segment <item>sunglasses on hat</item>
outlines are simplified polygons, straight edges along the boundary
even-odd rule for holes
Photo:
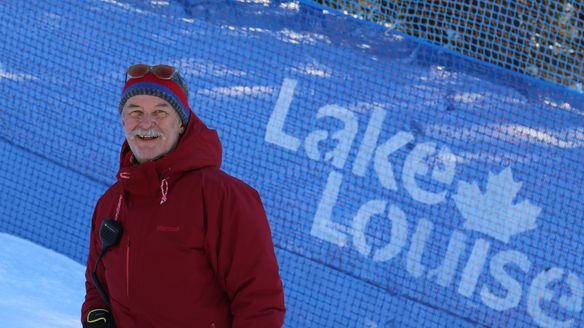
[[[178,84],[186,95],[188,95],[188,87],[178,71],[178,69],[174,67],[169,65],[161,64],[153,66],[145,64],[136,64],[129,67],[126,72],[126,82],[130,79],[134,79],[141,78],[151,72],[158,78],[164,80],[171,80]]]
[[[173,66],[161,64],[153,66],[148,65],[144,64],[136,64],[131,66],[127,69],[126,76],[126,80],[131,79],[140,78],[151,72],[160,79],[167,80],[172,80],[177,73],[177,69]]]

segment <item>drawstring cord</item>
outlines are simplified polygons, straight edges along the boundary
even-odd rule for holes
[[[160,204],[164,204],[167,200],[168,187],[168,183],[167,178],[163,178],[161,182],[160,188],[161,190],[161,199]]]
[[[167,198],[169,186],[167,177],[164,177],[161,182],[160,187],[161,193],[161,197],[160,204],[163,204],[169,199]],[[119,214],[123,198],[123,197],[124,196],[120,195],[117,206],[115,219],[117,222]],[[129,179],[131,175],[127,172],[122,172],[118,175],[122,179]]]
[[[114,219],[116,220],[114,221],[118,221],[122,203],[123,199],[123,192],[119,194],[118,202]],[[123,171],[119,173],[119,178],[127,180],[128,179],[130,179],[130,173],[128,172],[123,172]]]
[[[118,221],[119,216],[121,208],[122,201],[123,199],[123,195],[121,194],[120,193],[117,206],[116,211],[115,218],[114,216],[115,221]]]

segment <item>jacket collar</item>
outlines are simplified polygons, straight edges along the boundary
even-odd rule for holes
[[[133,154],[127,142],[123,143],[120,156],[120,168],[117,177],[127,192],[139,195],[157,194],[162,180],[169,179],[187,172],[205,167],[220,167],[222,158],[222,147],[216,131],[209,129],[196,115],[192,114],[189,122],[175,149],[164,156],[156,160],[135,165],[132,160]]]

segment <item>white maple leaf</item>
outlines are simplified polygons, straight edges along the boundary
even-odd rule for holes
[[[464,228],[470,230],[481,232],[508,244],[512,236],[536,228],[537,224],[536,220],[542,209],[525,200],[513,205],[517,192],[521,189],[522,183],[513,181],[512,170],[508,167],[497,175],[489,174],[486,190],[483,194],[476,183],[458,182],[458,193],[452,196],[460,212],[465,219]]]

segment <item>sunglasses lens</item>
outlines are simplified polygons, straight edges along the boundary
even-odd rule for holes
[[[165,65],[157,65],[152,68],[152,72],[159,78],[162,79],[167,79],[167,80],[172,78],[176,70],[173,66]]]
[[[128,68],[127,73],[130,78],[139,78],[144,76],[149,72],[150,66],[143,64],[135,64],[137,65],[133,65]]]
[[[144,64],[136,64],[129,67],[127,71],[127,78],[133,79],[135,78],[139,78],[143,77],[150,72],[151,72],[160,79],[167,80],[171,80],[176,72],[176,68],[172,66],[166,65],[161,65],[151,66]]]

